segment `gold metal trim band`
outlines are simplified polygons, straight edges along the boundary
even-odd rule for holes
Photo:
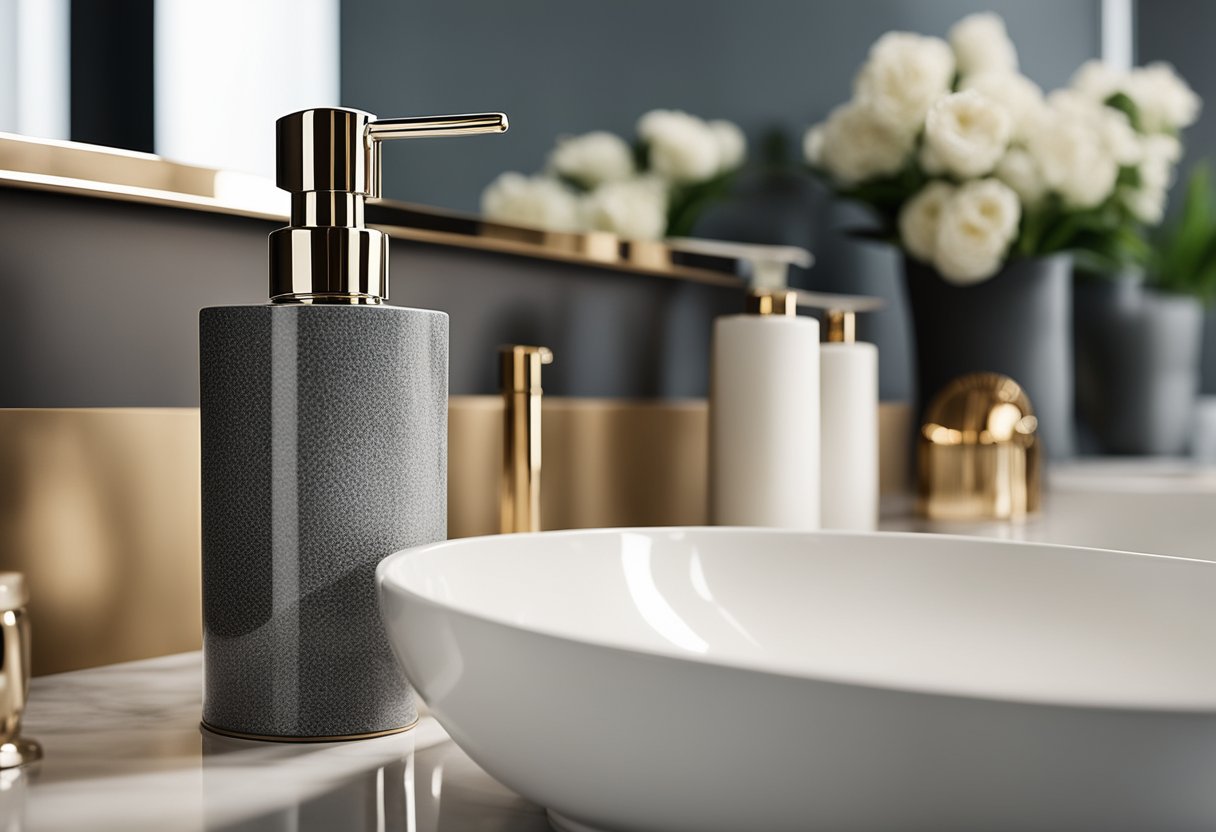
[[[193,210],[283,222],[290,218],[289,194],[276,189],[271,182],[258,177],[173,162],[154,155],[74,142],[32,138],[0,132],[0,186]],[[487,221],[467,214],[388,200],[375,200],[368,205],[367,227],[402,240],[588,265],[619,272],[647,275],[740,289],[745,285],[733,272],[734,260],[723,257],[723,270],[695,267],[672,261],[674,250],[661,241],[624,240],[606,232],[554,232]]]
[[[200,721],[200,726],[203,730],[222,736],[248,740],[293,743],[309,743],[342,742],[378,738],[402,733],[412,730],[420,722],[417,720],[405,726],[377,732],[359,734],[316,737],[300,737],[277,735],[265,735],[253,734],[229,730],[210,725],[204,721]]]

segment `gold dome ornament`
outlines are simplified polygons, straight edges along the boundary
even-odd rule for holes
[[[1021,386],[1010,377],[990,372],[966,374],[953,380],[935,396],[925,413],[918,440],[917,458],[918,509],[922,515],[936,520],[1018,519],[1038,510],[1040,502],[1041,443],[1037,434],[1038,425],[1031,402]]]

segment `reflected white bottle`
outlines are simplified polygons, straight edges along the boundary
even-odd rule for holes
[[[820,526],[820,363],[819,324],[814,318],[796,316],[797,293],[787,289],[761,289],[751,292],[748,313],[721,317],[714,323],[710,405],[710,514],[713,524],[813,530]]]

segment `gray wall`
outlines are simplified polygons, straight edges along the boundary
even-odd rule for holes
[[[1171,63],[1205,101],[1205,108],[1198,122],[1186,131],[1183,137],[1187,148],[1182,174],[1196,159],[1216,157],[1216,82],[1216,62],[1213,58],[1212,36],[1216,31],[1216,4],[1208,0],[1140,0],[1137,9],[1137,63],[1163,60]]]
[[[1137,58],[1139,62],[1165,60],[1171,63],[1205,101],[1205,108],[1198,122],[1185,132],[1186,156],[1180,168],[1180,181],[1184,182],[1190,166],[1199,159],[1206,158],[1216,164],[1216,62],[1213,58],[1212,36],[1216,29],[1216,4],[1208,0],[1140,0],[1137,10]],[[1216,314],[1209,308],[1205,333],[1205,350],[1202,387],[1204,394],[1216,394]],[[1178,204],[1182,191],[1181,187],[1175,190],[1172,202]]]
[[[0,356],[0,407],[116,407],[195,406],[198,401],[198,309],[212,305],[265,303],[267,289],[266,236],[278,223],[168,208],[0,187]],[[740,289],[394,239],[391,260],[393,304],[443,310],[450,315],[452,394],[496,393],[497,347],[505,342],[543,344],[553,349],[557,360],[545,373],[545,392],[560,396],[645,398],[702,397],[707,393],[711,321],[742,305]]]
[[[1080,62],[1099,53],[1099,0],[855,0],[832,2],[801,0],[614,0],[610,2],[570,2],[566,0],[346,0],[342,3],[341,84],[343,103],[386,116],[503,109],[513,119],[510,133],[500,137],[397,144],[386,151],[385,183],[388,196],[464,210],[476,209],[481,188],[503,169],[538,170],[556,135],[602,128],[629,135],[639,114],[653,107],[676,107],[705,116],[733,118],[756,140],[768,127],[781,126],[795,134],[848,96],[852,77],[872,41],[887,30],[903,28],[941,36],[958,17],[987,8],[1003,14],[1030,76],[1047,87],[1064,83]]]
[[[774,128],[784,131],[796,150],[803,130],[849,96],[852,78],[872,42],[886,31],[902,28],[940,36],[965,13],[990,9],[1002,14],[1021,52],[1024,71],[1047,89],[1064,84],[1078,65],[1099,53],[1100,0],[855,0],[831,2],[800,0],[618,0],[598,3],[561,0],[408,0],[344,0],[342,7],[342,102],[386,116],[502,109],[513,123],[507,135],[448,141],[398,143],[386,150],[385,193],[395,198],[464,210],[477,210],[481,189],[502,170],[538,171],[557,135],[603,128],[631,136],[637,116],[654,107],[681,108],[703,116],[731,118],[745,129],[754,147]],[[817,253],[818,265],[808,274],[795,275],[796,285],[885,296],[888,307],[859,324],[859,336],[880,346],[880,393],[884,399],[907,399],[911,391],[911,348],[895,251],[853,241],[840,232],[866,222],[866,216],[846,206],[831,206],[822,190],[802,176],[769,177],[756,172],[742,178],[732,199],[702,219],[697,234],[736,240],[805,245]]]

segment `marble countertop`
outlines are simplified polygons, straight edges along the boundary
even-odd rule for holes
[[[914,499],[903,494],[883,499],[881,530],[959,534],[1216,560],[1216,547],[1212,543],[1216,528],[1216,469],[1197,466],[1184,459],[1127,458],[1093,458],[1050,467],[1044,484],[1043,510],[1018,522],[974,521],[929,521],[914,515]]]
[[[0,772],[0,830],[30,832],[78,830],[224,830],[231,832],[405,832],[540,832],[549,828],[543,809],[518,796],[489,777],[456,746],[432,717],[424,716],[415,729],[404,734],[361,742],[316,744],[259,743],[220,737],[200,730],[202,654],[190,653],[34,679],[23,734],[42,743],[45,757],[37,766]]]
[[[549,829],[544,810],[500,785],[467,757],[431,716],[424,716],[413,732],[354,743],[310,744],[257,743],[220,737],[200,731],[201,655],[191,653],[34,679],[24,734],[43,743],[45,759],[35,767],[0,772],[0,832],[80,830],[226,830],[233,832],[385,831],[432,832],[538,832]],[[1044,511],[1022,523],[932,523],[911,517],[908,499],[884,502],[884,530],[947,532],[1131,550],[1216,560],[1212,539],[1216,473],[1173,462],[1151,466],[1104,461],[1053,470]]]

